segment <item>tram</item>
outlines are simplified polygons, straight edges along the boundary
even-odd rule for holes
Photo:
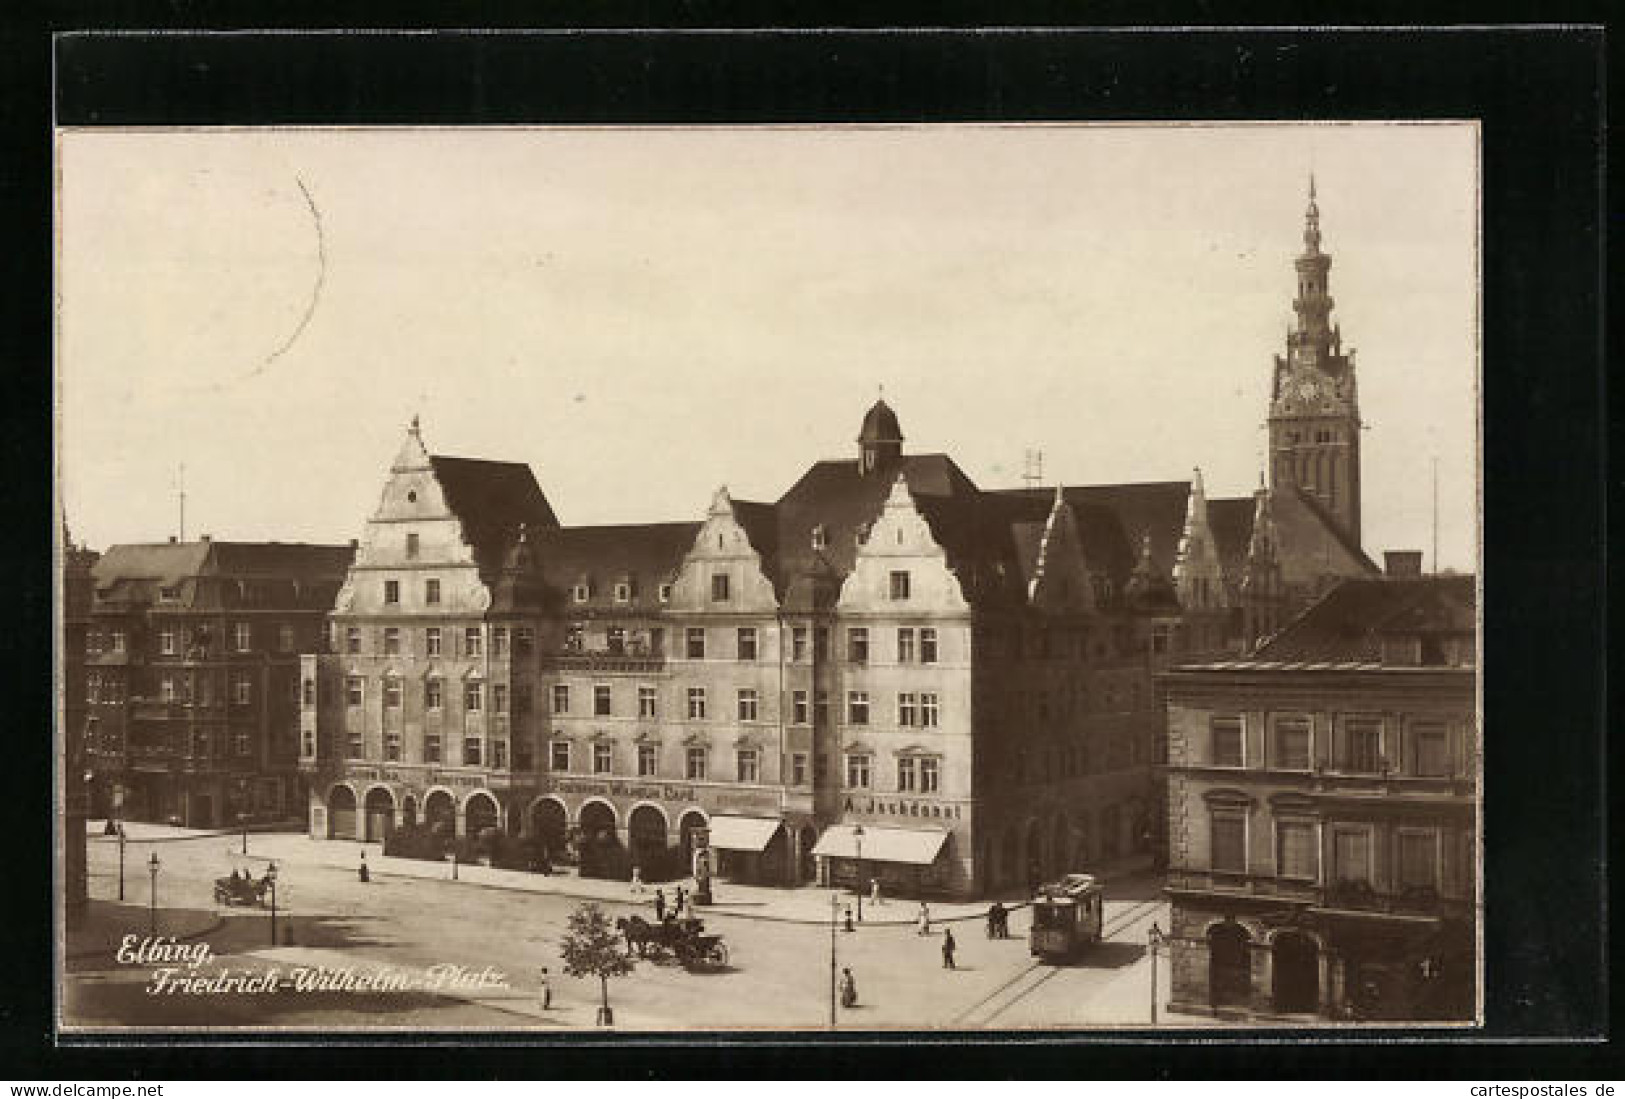
[[[1032,921],[1030,937],[1030,953],[1046,961],[1064,961],[1075,957],[1084,947],[1100,942],[1103,921],[1103,889],[1092,875],[1075,873],[1040,887],[1032,902]]]

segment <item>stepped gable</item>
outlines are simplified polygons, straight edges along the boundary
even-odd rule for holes
[[[1345,580],[1297,617],[1257,651],[1251,659],[1265,662],[1378,663],[1382,658],[1382,637],[1389,632],[1451,632],[1473,629],[1476,606],[1476,579],[1471,575],[1409,579],[1361,578]]]
[[[638,610],[649,611],[659,609],[659,586],[672,581],[702,524],[695,522],[667,522],[663,523],[559,527],[530,532],[529,538],[550,597],[566,611]],[[625,579],[633,585],[630,602],[615,602],[614,586]],[[585,580],[590,590],[586,603],[574,602],[573,587]]]
[[[482,579],[490,583],[500,571],[507,550],[524,524],[533,534],[560,525],[528,464],[440,455],[430,456],[430,464],[450,511],[459,519],[465,538],[472,548]]]

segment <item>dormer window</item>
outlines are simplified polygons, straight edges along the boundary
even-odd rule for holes
[[[160,587],[159,597],[161,601],[170,602],[177,601],[180,596],[180,591],[178,586],[172,585]]]
[[[572,589],[573,600],[577,603],[586,603],[590,596],[590,585],[585,582],[578,582]]]
[[[661,603],[669,603],[672,597],[673,587],[672,583],[662,583],[658,589],[658,598]]]
[[[811,543],[814,550],[823,550],[827,548],[828,541],[826,529],[823,524],[818,524],[812,529],[811,538]]]
[[[854,529],[854,544],[860,547],[867,543],[868,538],[869,528],[867,523],[861,523]]]
[[[614,589],[614,600],[618,603],[627,603],[631,601],[633,588],[632,584],[628,581],[624,580],[615,584]]]

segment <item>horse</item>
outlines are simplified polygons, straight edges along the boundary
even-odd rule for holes
[[[635,951],[641,957],[647,957],[651,945],[661,947],[664,943],[663,929],[634,914],[629,917],[621,917],[616,920],[616,926],[626,939],[628,951]]]

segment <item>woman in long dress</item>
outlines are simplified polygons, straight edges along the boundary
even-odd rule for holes
[[[917,934],[922,936],[931,934],[931,920],[929,908],[926,902],[922,901],[919,906],[918,919],[918,929]]]

